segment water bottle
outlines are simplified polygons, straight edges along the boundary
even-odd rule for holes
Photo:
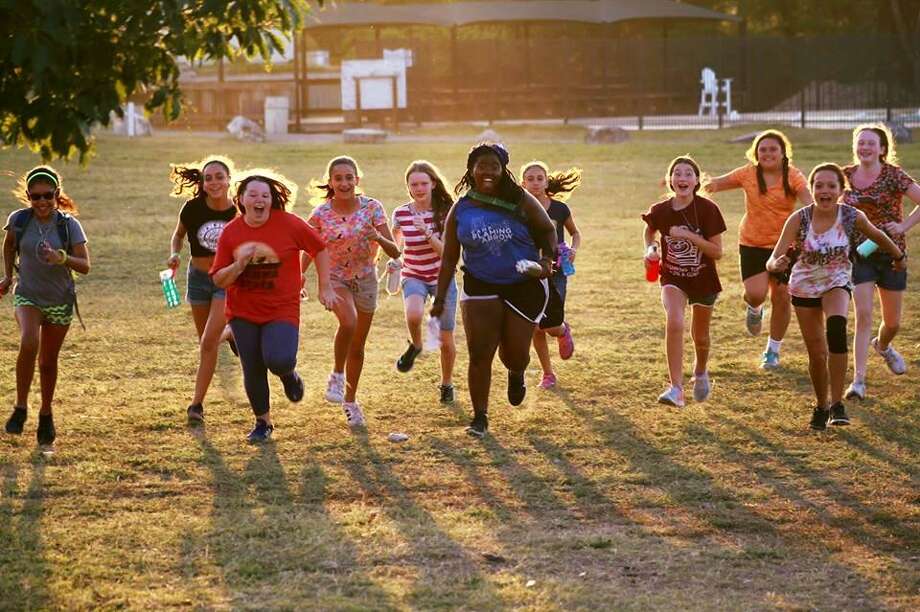
[[[649,282],[654,282],[658,280],[660,271],[660,257],[658,254],[658,246],[654,244],[648,246],[646,254],[645,268],[646,266],[646,280]]]
[[[878,249],[878,245],[870,239],[866,239],[857,247],[857,251],[862,258],[867,258],[874,252]]]
[[[434,351],[440,349],[440,322],[438,317],[427,316],[426,327],[426,334],[423,346],[423,350],[428,351]]]
[[[539,262],[523,259],[516,261],[516,269],[518,273],[536,278],[538,278],[543,274],[543,269]]]
[[[570,247],[564,243],[562,243],[559,248],[558,265],[564,275],[569,276],[575,274],[575,268],[573,263],[571,260],[571,253],[572,251]]]
[[[173,308],[179,306],[181,300],[179,294],[174,277],[174,271],[171,269],[167,269],[159,272],[159,276],[167,308]]]
[[[400,285],[400,277],[401,263],[399,260],[391,259],[388,263],[386,272],[387,276],[386,287],[389,295],[394,295],[398,293]]]

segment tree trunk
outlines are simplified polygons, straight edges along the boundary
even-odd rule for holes
[[[920,10],[914,21],[913,31],[909,30],[901,8],[901,0],[889,0],[889,5],[892,13],[893,23],[902,52],[907,62],[911,79],[911,88],[916,95],[920,96],[920,43]]]

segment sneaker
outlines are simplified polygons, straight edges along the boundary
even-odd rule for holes
[[[415,359],[421,354],[422,350],[421,348],[417,348],[409,341],[409,346],[400,358],[397,360],[396,365],[397,370],[404,373],[409,372],[413,367]]]
[[[508,371],[508,381],[507,394],[509,403],[513,406],[519,406],[523,401],[526,394],[526,388],[524,372],[514,372]]]
[[[13,411],[6,423],[5,428],[6,433],[13,434],[20,434],[23,432],[24,424],[27,418],[27,409],[20,407],[14,407]]]
[[[353,428],[366,426],[366,424],[364,416],[360,406],[356,401],[352,402],[343,402],[342,405],[348,426]]]
[[[550,373],[548,374],[544,374],[540,383],[539,386],[541,389],[548,390],[556,387],[557,379],[554,373]]]
[[[828,425],[841,426],[845,426],[850,424],[850,421],[846,413],[845,407],[842,402],[836,402],[830,409],[830,417],[828,421]]]
[[[440,404],[453,404],[455,400],[454,393],[454,388],[452,384],[439,384],[440,398]]]
[[[270,439],[273,432],[273,426],[269,424],[263,419],[257,419],[255,426],[249,433],[246,440],[250,443],[260,443],[268,441]]]
[[[711,384],[708,372],[694,376],[692,380],[693,384],[693,397],[696,402],[703,402],[709,397],[711,390]]]
[[[853,399],[864,400],[866,396],[866,385],[864,381],[854,380],[847,389],[845,393],[845,399]]]
[[[325,399],[330,402],[337,403],[341,403],[344,401],[345,383],[345,378],[344,373],[340,373],[332,372],[328,378],[327,389],[325,393]]]
[[[830,409],[816,406],[813,411],[813,415],[810,424],[810,429],[821,431],[825,430],[830,416]]]
[[[53,444],[56,437],[56,433],[53,421],[53,416],[50,414],[39,414],[39,422],[36,434],[38,446],[49,446]]]
[[[658,396],[658,402],[660,403],[678,407],[684,407],[685,404],[683,391],[680,387],[670,386],[667,390]]]
[[[780,365],[780,357],[779,353],[767,349],[762,355],[761,368],[766,370],[777,369]]]
[[[563,360],[567,360],[571,358],[575,350],[575,346],[571,331],[570,325],[566,322],[563,323],[564,331],[562,336],[557,337],[558,348],[560,357]]]
[[[292,402],[300,402],[303,398],[305,389],[303,380],[297,372],[294,371],[289,374],[281,378],[281,379],[286,397]]]
[[[761,333],[763,316],[764,314],[764,309],[761,305],[759,312],[755,311],[749,306],[747,306],[747,310],[745,322],[748,333],[753,336],[757,336]]]
[[[200,424],[204,422],[203,409],[203,405],[200,403],[188,405],[187,412],[187,417],[189,424]]]
[[[878,346],[878,338],[876,337],[872,339],[871,344],[875,350],[885,361],[887,366],[892,373],[896,375],[903,375],[906,371],[906,365],[903,358],[891,345],[884,351],[880,350]]]
[[[488,418],[486,413],[476,413],[470,424],[466,429],[466,433],[471,437],[481,439],[486,435],[488,428]]]

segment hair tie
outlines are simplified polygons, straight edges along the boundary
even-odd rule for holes
[[[27,187],[31,186],[32,182],[37,178],[41,177],[45,177],[51,181],[56,189],[59,185],[58,178],[53,175],[47,172],[43,171],[39,171],[32,174],[28,177],[27,183]]]

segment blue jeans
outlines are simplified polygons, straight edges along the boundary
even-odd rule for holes
[[[299,337],[299,328],[288,321],[274,321],[260,325],[235,317],[229,322],[237,345],[243,372],[244,386],[254,414],[259,418],[270,410],[269,397],[268,370],[280,377],[291,374],[295,369]]]

